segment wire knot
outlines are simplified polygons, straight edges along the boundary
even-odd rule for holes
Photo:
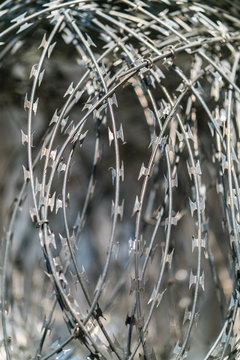
[[[150,58],[146,58],[145,60],[146,64],[147,62],[146,67],[150,69],[152,68],[154,63],[153,62],[152,58],[148,57]]]

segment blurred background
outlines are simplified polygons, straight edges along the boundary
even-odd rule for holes
[[[7,339],[1,334],[0,354],[5,359],[6,340],[12,359],[97,359],[84,343],[73,336],[63,348],[59,345],[71,336],[74,321],[61,299],[54,278],[49,270],[49,261],[44,242],[44,225],[37,222],[30,182],[22,168],[29,170],[29,141],[34,165],[33,181],[39,214],[42,210],[41,193],[46,170],[45,190],[51,189],[45,205],[48,210],[49,241],[52,259],[64,292],[81,320],[87,317],[90,306],[81,288],[66,239],[70,238],[82,281],[92,301],[101,284],[102,289],[98,302],[102,322],[122,359],[128,359],[129,330],[132,325],[131,351],[139,341],[139,321],[145,322],[154,301],[151,319],[144,335],[146,350],[139,346],[134,358],[163,359],[238,359],[237,345],[240,327],[235,295],[237,287],[236,260],[232,244],[231,213],[227,171],[222,170],[215,153],[219,153],[219,139],[208,113],[190,89],[174,113],[166,131],[166,138],[157,151],[142,203],[140,199],[147,165],[151,160],[156,139],[180,92],[178,87],[185,84],[177,69],[192,81],[198,72],[203,70],[203,75],[194,86],[200,94],[209,112],[218,122],[221,133],[225,136],[229,85],[218,71],[195,53],[174,52],[183,43],[169,32],[169,25],[192,42],[198,39],[220,37],[218,42],[200,47],[229,77],[239,48],[239,5],[227,1],[197,4],[186,1],[141,2],[137,5],[162,19],[166,26],[160,25],[146,14],[133,8],[126,2],[83,2],[69,7],[69,12],[58,2],[5,1],[0,8],[3,12],[0,19],[1,31],[5,31],[26,10],[28,16],[49,6],[49,12],[35,17],[30,27],[19,33],[14,29],[3,37],[4,43],[0,49],[0,216],[2,235],[2,299],[7,331]],[[104,91],[88,51],[88,45],[97,60],[115,41],[121,41],[125,48],[119,45],[116,50],[104,56],[100,67],[109,89],[119,82],[116,75],[138,65],[155,53],[136,37],[125,39],[130,33],[124,26],[141,35],[140,28],[153,21],[142,33],[147,44],[154,44],[161,54],[172,46],[173,56],[159,61],[153,69],[135,75],[116,90],[117,107],[113,98],[114,123],[109,108],[103,108],[100,114],[90,113],[78,139],[69,142],[58,161],[57,157],[63,148],[71,127],[79,123],[95,100],[103,107],[107,102],[102,99]],[[55,35],[53,52],[44,58],[44,73],[41,86],[37,86],[38,107],[31,123],[32,140],[27,136],[29,121],[29,103],[34,81],[33,66],[40,63],[41,53],[46,45],[39,47],[46,33],[47,39],[63,14],[64,18]],[[107,359],[117,358],[105,340],[96,317],[83,325]],[[232,111],[232,148],[238,150],[239,94],[235,91]],[[83,93],[66,108],[61,124],[54,135],[56,122],[53,117],[59,117],[73,88],[88,70],[88,75],[78,89]],[[136,246],[135,237],[139,226],[138,268],[141,273],[147,258],[144,280],[138,286],[136,280]],[[201,166],[201,172],[196,184],[189,168],[191,153]],[[198,237],[198,221],[196,213],[202,205],[200,236],[207,240],[194,248],[192,236]],[[132,316],[136,293],[141,292],[142,319]],[[80,42],[66,14],[73,18],[89,43]],[[200,191],[201,203],[196,203],[196,209],[191,208],[191,200],[196,201],[196,187]],[[106,278],[101,282],[109,252],[112,254]],[[46,151],[53,136],[52,152],[46,168]],[[117,223],[113,243],[109,246],[116,212]],[[101,12],[123,23],[123,27],[101,16]],[[191,129],[191,151],[183,133]],[[220,338],[213,352],[206,356],[220,333]],[[181,352],[193,316],[191,333]],[[64,214],[62,200],[66,196],[66,220]],[[171,220],[171,234],[168,241],[169,213]],[[119,197],[119,208],[114,207],[117,193]],[[225,43],[226,31],[233,40]],[[116,175],[116,159],[119,155],[120,161]],[[53,174],[52,184],[48,186],[51,170]],[[184,125],[184,130],[179,126],[178,115]],[[172,188],[172,201],[169,194],[169,181]],[[169,179],[169,163],[173,176]],[[238,179],[238,158],[235,166]],[[234,83],[239,87],[239,75]],[[223,155],[227,149],[220,145]],[[55,195],[51,208],[50,198]],[[27,183],[23,190],[24,176]],[[140,204],[142,208],[138,224]],[[167,247],[167,259],[163,255]],[[42,340],[45,329],[47,337]],[[133,59],[126,58],[129,52]],[[143,172],[139,180],[140,168]],[[118,181],[120,190],[116,190]],[[161,276],[161,285],[157,288]]]

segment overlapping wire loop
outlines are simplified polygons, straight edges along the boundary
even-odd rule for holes
[[[0,58],[2,70],[9,58],[15,58],[34,33],[31,44],[35,50],[24,106],[25,124],[20,134],[27,159],[23,166],[23,185],[15,201],[3,243],[4,249],[1,294],[1,306],[3,337],[2,352],[7,359],[16,358],[15,352],[19,353],[17,330],[16,308],[7,301],[18,303],[16,289],[9,284],[18,272],[11,255],[12,244],[18,236],[18,221],[24,201],[27,205],[34,228],[32,242],[40,244],[42,257],[42,280],[36,288],[44,290],[40,295],[49,308],[42,305],[38,315],[34,313],[29,327],[36,353],[26,346],[20,351],[34,359],[135,359],[173,359],[194,358],[196,339],[200,339],[198,328],[203,329],[210,320],[206,310],[214,308],[218,315],[212,315],[215,326],[209,342],[205,341],[201,358],[208,359],[236,358],[238,352],[239,280],[240,263],[239,236],[240,223],[239,162],[240,105],[239,68],[240,20],[226,10],[192,2],[151,2],[122,0],[101,2],[83,0],[61,1],[13,2],[7,0],[0,5]],[[57,95],[51,99],[51,73],[60,56],[65,50],[76,60],[73,81],[54,90]],[[69,336],[47,347],[48,342],[58,335],[58,323],[67,325]],[[28,294],[24,294],[17,307],[21,309]],[[90,242],[94,255],[85,252]],[[43,312],[46,317],[41,329]]]

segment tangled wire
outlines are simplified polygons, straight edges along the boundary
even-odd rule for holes
[[[164,359],[238,359],[239,353],[240,211],[240,84],[239,73],[240,51],[240,32],[239,5],[230,3],[179,1],[96,1],[80,0],[58,1],[4,0],[0,6],[0,36],[1,116],[7,136],[12,138],[10,155],[3,154],[6,166],[2,166],[2,195],[1,215],[5,217],[2,246],[1,299],[2,343],[0,354],[7,359]],[[9,199],[13,202],[6,217],[6,205]],[[23,141],[19,151],[18,133]],[[14,121],[16,134],[11,128]]]

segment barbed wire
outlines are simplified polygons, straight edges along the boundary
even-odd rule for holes
[[[21,131],[22,153],[26,152],[21,189],[14,202],[3,241],[1,292],[2,344],[1,353],[7,359],[24,358],[39,359],[133,359],[137,357],[148,359],[173,359],[196,358],[197,342],[203,342],[201,359],[230,359],[239,357],[239,209],[240,205],[239,182],[239,62],[240,20],[234,15],[238,5],[213,7],[201,2],[178,1],[152,2],[122,0],[101,2],[84,0],[62,1],[6,1],[0,5],[0,71],[14,67],[19,61],[31,67],[29,80],[25,79],[28,90],[24,102],[24,119]],[[29,280],[30,293],[17,290],[24,271],[19,269],[12,253],[21,231],[41,252],[33,259],[42,261],[40,267],[34,263],[31,268],[38,281]],[[77,61],[71,73],[72,81],[53,82],[54,66],[64,69],[70,58]],[[215,324],[209,339],[204,342],[198,332],[211,323]],[[65,340],[55,340],[66,323]],[[26,221],[26,212],[30,213],[35,229]],[[21,244],[18,249],[24,255],[26,248]],[[27,306],[27,316],[22,314]],[[24,340],[21,346],[20,333]]]

